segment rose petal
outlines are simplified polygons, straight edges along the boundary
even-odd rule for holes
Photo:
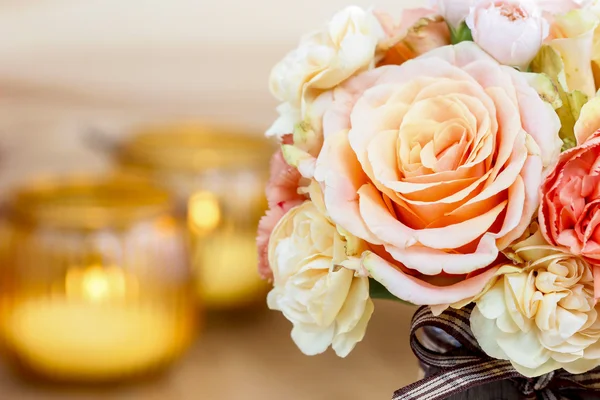
[[[369,271],[372,277],[383,285],[393,295],[403,300],[416,305],[424,305],[451,304],[476,295],[483,289],[488,281],[494,274],[497,268],[492,268],[479,275],[452,285],[443,287],[433,285],[417,278],[404,273],[382,258],[373,253],[370,253],[364,256],[363,265]]]

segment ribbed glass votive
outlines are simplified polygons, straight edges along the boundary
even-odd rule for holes
[[[67,381],[100,382],[125,379],[162,368],[175,359],[191,341],[198,313],[195,306],[185,245],[184,229],[172,213],[169,195],[161,189],[139,180],[116,178],[88,178],[53,179],[32,184],[19,190],[9,204],[4,233],[7,243],[3,250],[0,274],[0,331],[5,349],[12,360],[26,371],[54,380]]]
[[[119,165],[123,171],[150,178],[167,187],[178,200],[182,218],[186,218],[191,246],[192,265],[197,275],[197,293],[208,309],[230,309],[263,301],[268,286],[257,275],[256,227],[266,208],[264,197],[269,162],[273,149],[261,136],[251,136],[232,129],[218,128],[195,123],[184,123],[141,129],[118,147],[116,153]]]

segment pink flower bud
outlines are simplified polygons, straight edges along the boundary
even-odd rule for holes
[[[538,52],[544,40],[549,35],[549,23],[543,18],[541,10],[534,3],[523,1],[516,1],[506,0],[502,1],[486,0],[480,0],[475,4],[466,20],[468,26],[472,32],[473,40],[484,50],[497,59],[500,63],[525,69]]]

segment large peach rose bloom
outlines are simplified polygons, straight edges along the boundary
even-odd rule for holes
[[[373,245],[374,253],[364,256],[364,267],[395,296],[415,304],[449,304],[476,295],[495,271],[486,268],[495,261],[499,253],[526,230],[539,204],[538,190],[547,168],[555,162],[560,152],[561,142],[558,136],[560,122],[555,112],[528,84],[523,74],[509,67],[502,66],[472,42],[464,42],[458,45],[440,48],[399,66],[386,66],[361,74],[335,90],[330,110],[325,113],[323,120],[324,146],[317,160],[315,178],[322,184],[327,212],[336,224]]]

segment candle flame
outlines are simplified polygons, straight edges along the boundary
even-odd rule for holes
[[[191,196],[188,203],[188,219],[190,228],[197,234],[203,234],[214,230],[219,224],[221,220],[221,212],[218,198],[213,193],[205,191],[198,192]]]
[[[123,271],[116,267],[109,267],[105,268],[95,265],[84,270],[77,268],[68,272],[66,283],[66,289],[67,295],[85,300],[91,303],[98,303],[116,299],[123,299],[128,293],[128,289],[132,289]]]

